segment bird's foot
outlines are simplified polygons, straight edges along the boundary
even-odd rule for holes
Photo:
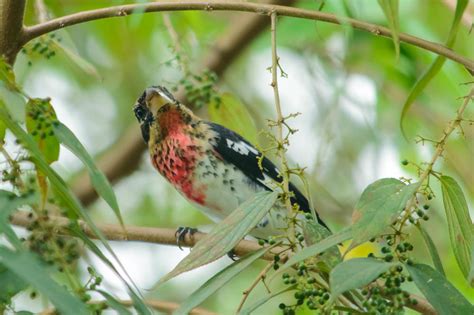
[[[175,233],[176,241],[177,244],[180,250],[181,249],[182,250],[181,244],[183,243],[187,234],[188,234],[191,236],[197,232],[198,231],[196,228],[184,227],[178,227],[178,228]]]
[[[230,250],[227,254],[227,255],[232,261],[236,261],[237,260],[236,258],[238,257],[235,252],[233,248],[232,250]]]

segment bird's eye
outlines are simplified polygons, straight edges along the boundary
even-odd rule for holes
[[[136,117],[140,122],[144,120],[147,113],[147,112],[142,106],[138,106],[134,108],[135,115]]]

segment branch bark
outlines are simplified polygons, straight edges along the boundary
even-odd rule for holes
[[[137,241],[158,244],[177,246],[175,234],[176,230],[165,228],[158,228],[131,226],[125,226],[126,234],[121,226],[108,224],[96,224],[97,228],[101,231],[108,240],[117,241]],[[14,225],[27,228],[34,221],[34,213],[23,211],[16,211],[10,218],[10,222]],[[258,251],[261,247],[257,242],[245,240],[241,240],[234,249],[234,253],[240,257],[252,252]],[[412,309],[423,314],[433,315],[437,313],[428,301],[419,296],[411,295],[411,298],[416,299],[418,304],[406,306]],[[49,220],[55,224],[59,233],[70,235],[68,228],[70,220],[64,217],[49,215]],[[186,235],[181,245],[184,247],[193,247],[195,243],[204,237],[204,233],[197,232],[192,236]],[[274,254],[280,253],[284,249],[281,247],[274,247],[261,258],[268,261],[274,261]],[[82,231],[91,238],[95,239],[97,238],[91,229],[83,221],[79,221]]]
[[[13,64],[17,54],[21,48],[24,42],[24,36],[23,19],[26,0],[2,0],[0,3],[0,56],[3,55],[8,63]]]
[[[217,41],[215,46],[211,48],[201,64],[203,70],[208,69],[214,72],[219,76],[225,71],[259,34],[269,26],[269,20],[266,16],[254,15],[250,15],[238,20],[238,22],[231,26],[229,32],[225,32],[221,38]],[[138,168],[140,160],[146,148],[137,125],[133,124],[125,132],[120,141],[111,147],[97,162],[98,167],[105,173],[109,180],[113,183],[128,175]],[[85,206],[89,205],[95,201],[98,196],[96,192],[91,185],[88,174],[84,171],[74,180],[71,186],[74,193]],[[281,5],[292,5],[296,0],[274,0],[268,2]],[[183,91],[179,91],[176,96],[180,100],[184,100],[184,95]]]
[[[353,28],[390,38],[392,34],[390,29],[379,25],[373,24],[350,18],[342,17],[327,13],[316,11],[271,4],[264,4],[235,1],[214,1],[210,2],[200,1],[181,1],[179,2],[157,2],[142,4],[135,4],[109,7],[95,10],[85,11],[58,18],[44,23],[26,28],[24,37],[25,43],[34,38],[52,31],[69,26],[99,19],[125,16],[137,13],[143,13],[165,11],[183,11],[187,10],[216,11],[232,11],[251,12],[269,16],[273,12],[280,16],[287,16],[312,20],[317,20],[335,24],[350,24]],[[457,62],[463,65],[472,72],[474,72],[474,61],[460,55],[448,48],[440,44],[424,40],[420,38],[403,33],[399,33],[399,37],[400,41],[422,48]]]

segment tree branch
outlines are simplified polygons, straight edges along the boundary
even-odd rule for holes
[[[109,224],[101,224],[97,223],[96,226],[104,235],[108,240],[117,241],[137,241],[158,244],[177,246],[176,235],[176,229],[164,228],[159,228],[132,226],[125,226],[126,234],[121,226]],[[11,216],[10,220],[13,225],[28,227],[33,221],[35,217],[32,212],[18,211]],[[262,248],[257,242],[245,240],[242,240],[234,249],[234,253],[238,256],[242,256],[248,253],[254,252]],[[49,220],[54,223],[60,234],[71,235],[67,228],[71,221],[65,217],[49,215]],[[191,236],[186,234],[185,239],[179,244],[183,247],[192,247],[205,236],[205,233],[197,232]],[[97,237],[84,221],[78,221],[83,232],[90,238],[97,239]],[[262,258],[266,260],[273,260],[274,254],[282,251],[284,249],[276,247],[266,253]]]
[[[151,3],[116,6],[81,12],[62,17],[37,25],[25,28],[24,44],[32,39],[52,31],[73,25],[100,19],[125,16],[137,13],[143,13],[165,11],[182,11],[187,10],[216,11],[232,11],[251,12],[260,14],[269,15],[273,12],[281,16],[287,16],[306,19],[322,21],[335,24],[350,24],[353,28],[369,32],[375,35],[381,35],[385,37],[391,38],[391,30],[385,27],[349,18],[336,16],[332,14],[316,11],[270,4],[263,4],[235,1],[214,1],[210,2],[202,1],[182,1],[178,2],[155,2]],[[474,61],[460,55],[448,48],[440,44],[424,40],[420,38],[403,33],[399,33],[399,37],[400,41],[410,44],[446,57],[463,65],[472,72],[474,72]]]
[[[240,19],[229,28],[229,32],[224,33],[216,43],[216,45],[209,50],[209,54],[201,62],[203,71],[207,69],[214,72],[219,76],[226,70],[241,53],[269,24],[269,20],[266,16],[254,15],[249,15]],[[99,168],[105,173],[109,180],[113,183],[128,175],[138,167],[140,160],[146,148],[139,129],[137,125],[132,124],[116,144],[106,151],[97,162]],[[84,171],[72,183],[72,190],[82,203],[86,206],[95,201],[98,195],[90,183],[88,172]],[[284,5],[291,5],[295,0],[271,0],[268,2]],[[176,96],[180,101],[185,98],[183,91],[179,91]]]
[[[96,226],[108,240],[117,241],[137,241],[158,244],[177,246],[175,234],[176,230],[165,228],[158,228],[131,226],[125,226],[126,234],[120,225],[102,224],[97,223]],[[27,228],[33,221],[35,217],[34,213],[23,211],[16,211],[10,218],[10,222],[14,225]],[[248,253],[254,252],[262,248],[257,242],[245,240],[241,240],[234,249],[234,253],[238,256],[243,256]],[[417,300],[418,304],[406,306],[423,314],[436,314],[436,312],[429,302],[423,298],[416,295],[411,295],[410,298]],[[49,220],[55,224],[59,233],[67,235],[71,235],[67,228],[71,221],[65,217],[49,215]],[[201,239],[206,235],[203,233],[198,232],[189,237],[188,233],[180,244],[182,247],[192,247]],[[268,261],[274,261],[274,254],[280,253],[284,249],[281,247],[274,247],[261,258]],[[92,239],[98,239],[92,231],[83,221],[78,221],[83,232]],[[156,307],[150,304],[149,306]]]
[[[7,63],[13,64],[17,54],[25,41],[24,37],[23,18],[25,7],[25,0],[0,0],[0,56],[5,56]]]

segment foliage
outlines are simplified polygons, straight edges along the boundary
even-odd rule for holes
[[[2,185],[0,191],[0,312],[27,313],[22,301],[39,296],[61,313],[96,314],[110,308],[120,314],[150,314],[165,307],[152,298],[165,296],[177,303],[174,314],[186,314],[201,305],[221,313],[257,314],[261,312],[291,314],[344,312],[351,313],[397,314],[423,306],[442,314],[473,314],[472,293],[474,274],[474,231],[469,209],[474,196],[471,167],[473,124],[471,104],[474,94],[471,78],[464,68],[440,55],[432,56],[425,51],[426,47],[406,44],[404,32],[442,43],[456,54],[472,59],[469,34],[463,18],[469,3],[461,0],[450,10],[440,4],[378,0],[379,7],[364,1],[297,3],[295,7],[337,14],[341,26],[290,18],[278,20],[274,12],[267,19],[271,26],[243,54],[240,46],[234,52],[242,57],[224,75],[218,58],[234,58],[229,39],[243,45],[241,37],[227,35],[241,23],[239,12],[183,12],[148,14],[141,6],[128,18],[123,10],[117,18],[82,24],[67,31],[52,31],[23,44],[14,66],[0,58],[0,144]],[[129,264],[122,263],[101,222],[116,219],[126,240],[130,221],[157,222],[167,227],[208,222],[179,201],[183,199],[159,186],[157,176],[149,170],[152,185],[141,177],[142,169],[130,175],[126,165],[139,159],[141,152],[133,152],[115,173],[109,172],[114,159],[124,159],[119,149],[141,151],[136,139],[137,125],[130,126],[132,103],[141,90],[160,81],[166,84],[200,114],[241,134],[270,157],[277,157],[282,181],[274,181],[275,192],[264,192],[244,202],[228,216],[212,228],[170,272],[165,266],[172,257],[159,253],[160,263],[145,272],[155,285],[150,292],[141,289],[150,285],[135,284]],[[285,205],[288,226],[271,237],[252,242],[261,247],[216,272],[199,277],[201,286],[188,279],[182,289],[174,278],[222,258],[234,248],[277,205]],[[40,1],[26,8],[24,25],[32,25],[45,16],[59,16],[100,7],[94,2],[73,1],[67,6]],[[385,142],[391,145],[405,170],[399,172],[389,159],[389,171],[366,157],[373,148],[381,155]],[[358,76],[370,79],[377,93],[373,106],[364,108],[365,101],[348,82]],[[389,40],[353,29],[348,18],[389,26]],[[296,204],[291,204],[290,182],[299,179],[312,207],[311,213],[303,213]],[[92,187],[102,201],[86,206],[81,194],[84,185]],[[74,165],[84,170],[71,176],[63,147],[82,163]],[[349,258],[348,251],[366,242],[372,244],[362,257]],[[316,211],[332,227],[333,233],[315,221]],[[134,253],[133,265],[145,270],[143,258]],[[106,273],[118,278],[116,285],[107,284]],[[272,91],[277,115],[272,116],[270,107]],[[292,149],[299,144],[307,151],[294,155]],[[262,84],[266,67],[273,75]],[[304,130],[302,120],[310,120],[311,130]],[[372,166],[377,176],[363,176]],[[294,166],[301,158],[309,167]],[[271,259],[264,268],[257,260]],[[130,176],[113,187],[116,181],[126,174]],[[80,180],[83,172],[88,175],[85,185]],[[403,138],[415,135],[416,144]],[[352,242],[343,252],[341,242]],[[449,33],[442,27],[452,20]],[[53,87],[47,81],[59,76]],[[96,211],[105,205],[113,211]],[[294,77],[298,86],[286,84]],[[26,233],[12,226],[26,226]],[[292,62],[301,64],[295,73]],[[350,224],[347,209],[353,209]],[[68,223],[59,226],[57,218]],[[400,116],[400,126],[393,122]],[[424,106],[413,106],[415,100]],[[421,293],[426,299],[412,295]]]

